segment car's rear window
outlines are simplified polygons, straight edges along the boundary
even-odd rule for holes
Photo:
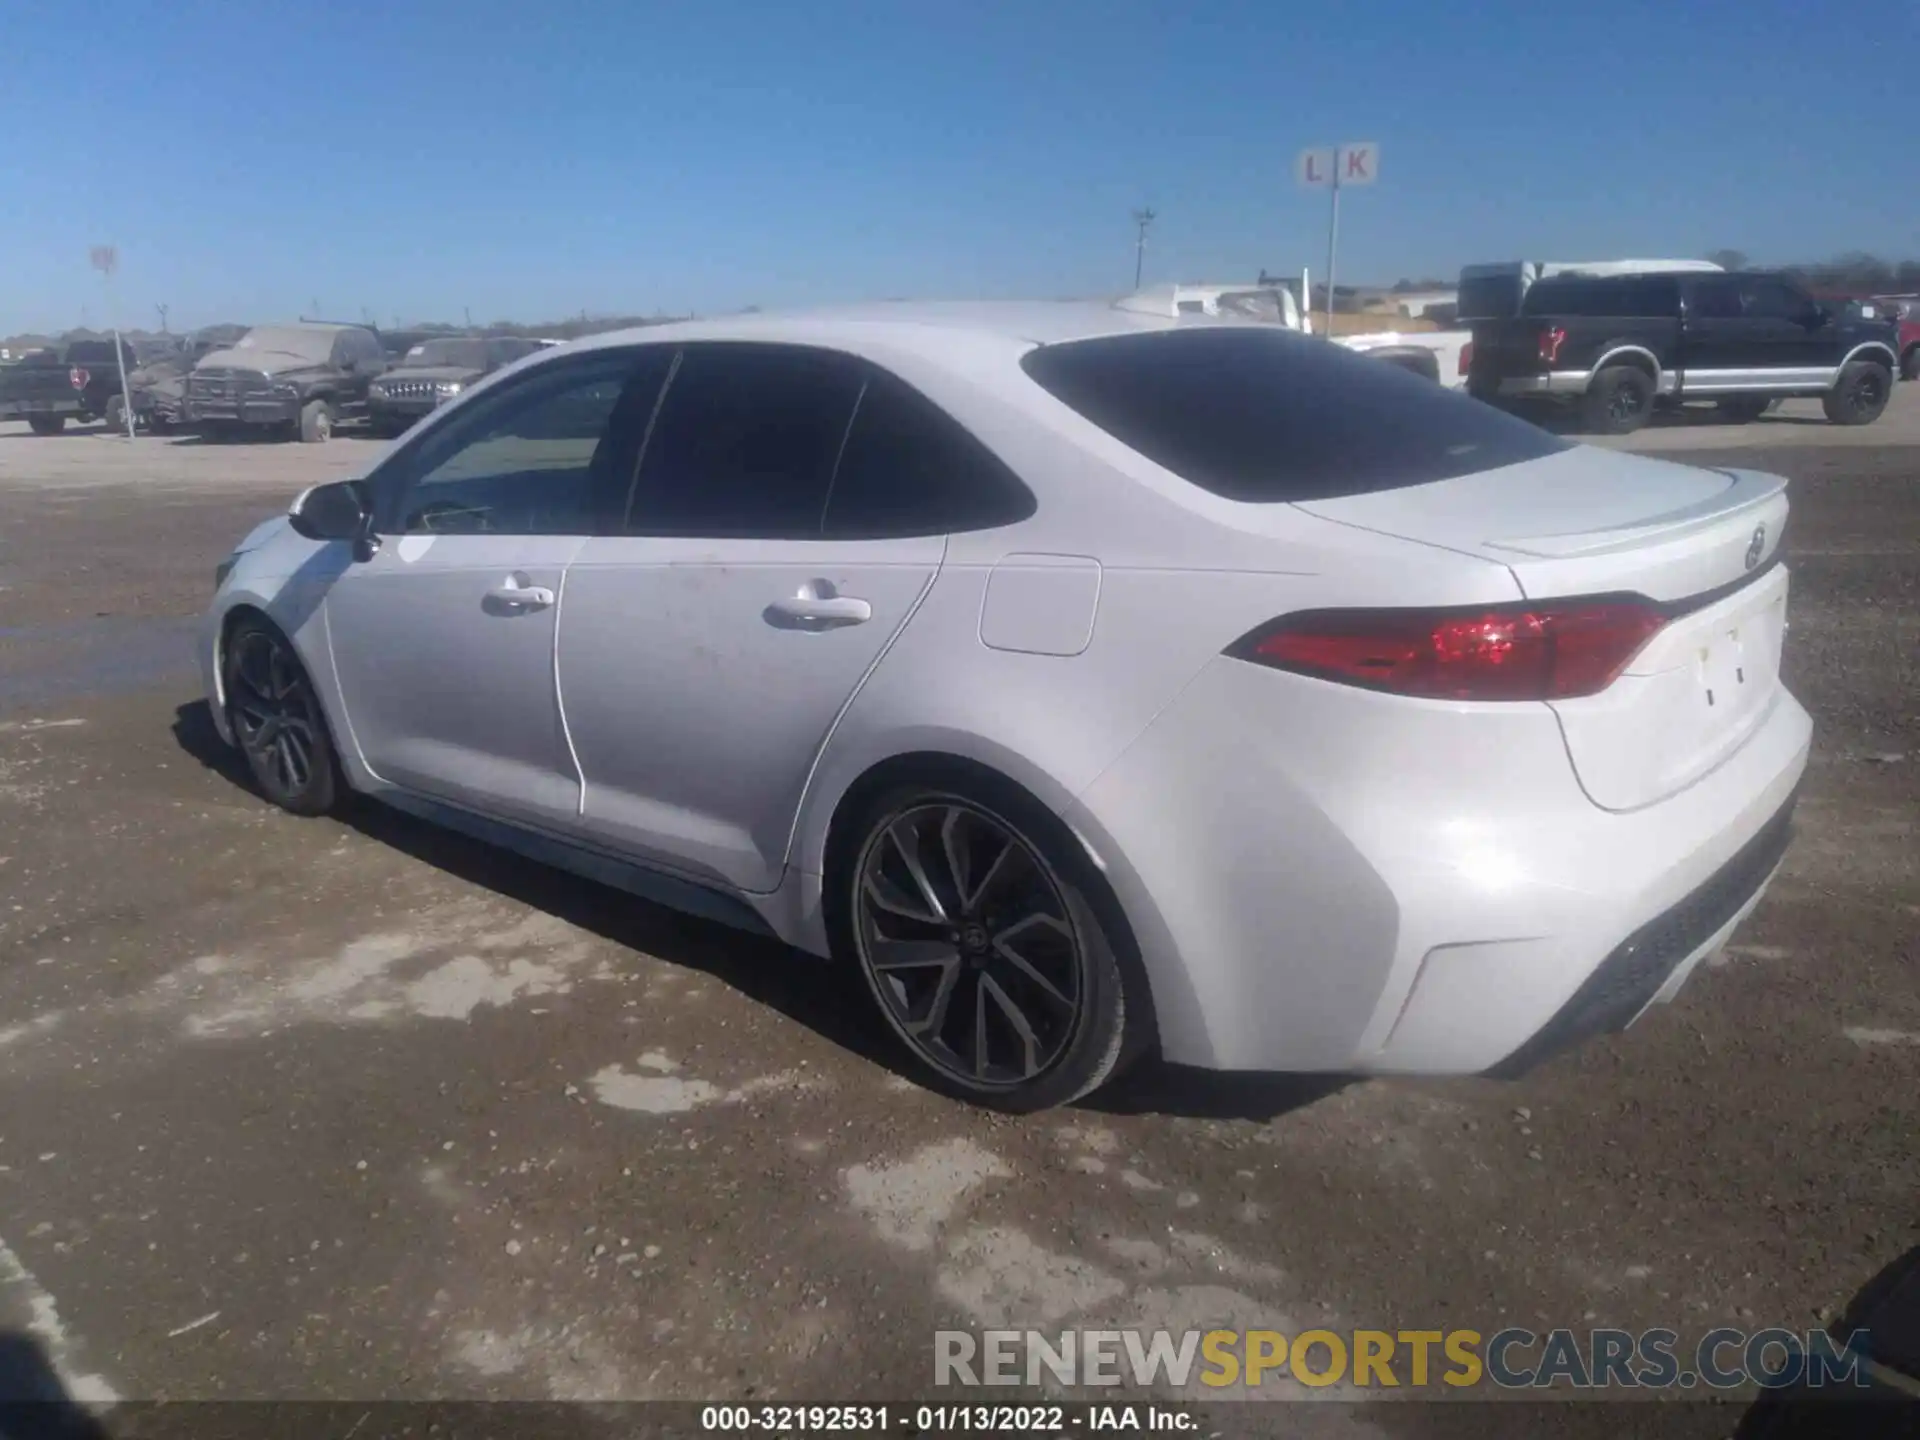
[[[1025,373],[1057,399],[1129,447],[1204,490],[1235,501],[1277,503],[1315,500],[1401,488],[1468,475],[1561,452],[1568,442],[1396,365],[1292,332],[1248,326],[1139,333],[1039,347],[1022,358]]]

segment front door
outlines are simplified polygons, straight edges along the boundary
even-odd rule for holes
[[[588,541],[568,573],[566,633],[559,654],[560,687],[585,784],[582,819],[587,836],[705,881],[757,893],[775,889],[783,874],[792,826],[812,768],[837,721],[933,583],[944,554],[948,518],[933,514],[919,466],[944,464],[940,438],[924,444],[901,434],[900,406],[916,424],[933,408],[885,375],[845,355],[805,348],[712,343],[684,347],[647,441],[623,534]]]
[[[1819,310],[1810,296],[1784,279],[1757,275],[1742,281],[1742,310],[1748,329],[1744,338],[1751,348],[1745,361],[1769,377],[1766,383],[1775,388],[1803,388],[1830,384],[1841,359],[1840,329]]]
[[[347,569],[325,601],[326,622],[348,729],[367,766],[382,780],[468,808],[561,831],[577,826],[581,785],[564,730],[554,675],[555,642],[567,567],[600,522],[609,494],[623,494],[631,459],[618,402],[641,368],[633,351],[607,351],[537,366],[430,426],[372,477],[381,545],[371,559]]]

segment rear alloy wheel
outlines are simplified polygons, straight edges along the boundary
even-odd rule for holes
[[[330,439],[333,429],[334,417],[331,405],[325,400],[308,401],[302,408],[298,424],[299,439],[304,443],[324,443]]]
[[[1602,434],[1621,435],[1635,432],[1646,424],[1652,413],[1656,390],[1653,380],[1640,368],[1622,365],[1605,367],[1593,379],[1581,405],[1582,422],[1587,430]]]
[[[1108,936],[1074,873],[1075,863],[1053,855],[1002,810],[958,794],[913,787],[891,792],[868,811],[856,857],[842,883],[848,885],[852,949],[883,1016],[940,1089],[960,1098],[1016,1113],[1068,1103],[1106,1082],[1118,1067],[1127,1030],[1123,980]]]
[[[1892,372],[1886,365],[1868,361],[1857,361],[1843,367],[1835,385],[1823,398],[1823,409],[1830,422],[1840,425],[1867,425],[1878,419],[1888,404],[1892,390]]]
[[[296,815],[313,816],[331,811],[341,788],[335,753],[316,692],[292,645],[275,628],[255,618],[240,621],[228,640],[224,665],[224,684],[228,721],[257,785],[272,803]]]
[[[32,433],[39,436],[50,436],[62,433],[65,423],[65,415],[38,415],[29,417],[29,425]]]

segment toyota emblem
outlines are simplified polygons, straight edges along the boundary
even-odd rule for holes
[[[1766,536],[1766,526],[1762,524],[1756,526],[1745,554],[1745,568],[1751,570],[1757,565],[1765,550]]]

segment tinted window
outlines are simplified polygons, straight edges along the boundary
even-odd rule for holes
[[[1741,303],[1738,282],[1729,278],[1696,280],[1691,285],[1688,303],[1690,317],[1700,319],[1732,319],[1741,316]]]
[[[1743,312],[1748,318],[1774,320],[1797,320],[1806,312],[1807,302],[1795,288],[1779,280],[1751,280],[1743,286]]]
[[[1642,276],[1621,278],[1552,277],[1536,283],[1528,293],[1523,308],[1527,314],[1609,317],[1654,317],[1678,313],[1678,290],[1670,277]]]
[[[1191,332],[1152,332],[1042,347],[1023,357],[1023,369],[1047,391],[1117,439],[1197,486],[1232,500],[1291,502],[1394,489],[1475,473],[1563,451],[1568,444],[1521,420],[1437,386],[1424,376],[1310,337],[1252,327]]]
[[[380,478],[382,492],[395,495],[380,524],[383,533],[590,534],[625,489],[631,466],[620,464],[622,428],[613,424],[622,394],[636,398],[618,412],[624,416],[637,407],[650,410],[667,358],[612,351],[537,370],[428,431],[400,457],[397,483]]]
[[[1017,477],[958,422],[896,377],[875,371],[863,391],[833,479],[820,534],[828,538],[877,538],[941,534],[1011,524],[1034,513],[1034,498]]]
[[[1522,277],[1516,272],[1462,279],[1458,293],[1458,315],[1465,319],[1503,319],[1519,313],[1522,299]]]
[[[685,346],[651,430],[629,512],[628,534],[714,537],[817,538],[829,487],[862,384],[862,369],[850,356],[802,347],[715,343]]]

